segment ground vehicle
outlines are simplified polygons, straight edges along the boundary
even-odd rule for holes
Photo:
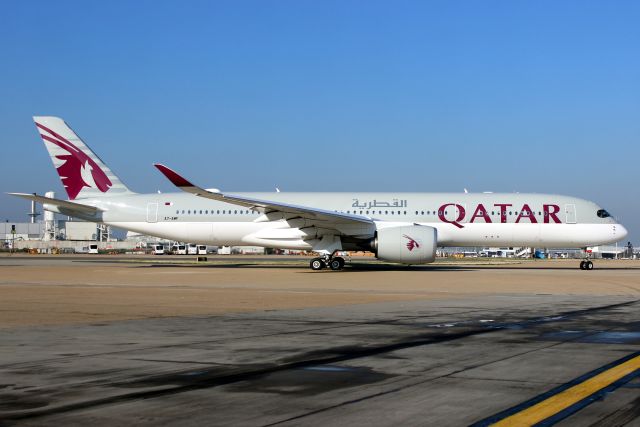
[[[164,245],[154,245],[153,248],[153,254],[156,255],[163,255],[165,252]]]
[[[206,255],[207,253],[207,246],[205,245],[198,245],[197,248],[197,255]]]
[[[187,249],[187,254],[192,255],[198,255],[198,246],[197,244],[189,243]]]
[[[484,248],[480,253],[480,257],[488,257],[507,258],[511,258],[515,256],[515,250],[512,248]]]
[[[98,245],[96,244],[90,244],[89,247],[88,253],[91,254],[97,254],[99,253],[98,249]]]
[[[173,245],[171,249],[171,253],[174,255],[185,255],[187,254],[187,250],[186,245],[181,244],[179,245]]]

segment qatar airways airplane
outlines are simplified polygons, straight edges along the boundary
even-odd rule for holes
[[[229,193],[199,187],[163,164],[154,165],[182,192],[162,194],[139,194],[132,191],[103,163],[62,119],[55,117],[34,117],[34,121],[61,179],[69,200],[60,200],[34,194],[10,193],[43,204],[44,209],[86,220],[172,240],[214,245],[245,245],[313,251],[320,255],[309,263],[313,270],[330,269],[341,270],[346,262],[339,255],[342,250],[371,251],[381,260],[405,264],[418,264],[434,262],[437,247],[517,246],[551,248],[579,248],[615,242],[625,238],[627,230],[604,209],[593,202],[573,197],[541,194],[457,193],[372,193],[356,192],[322,193],[279,192],[275,193]],[[580,269],[591,270],[594,264],[587,258],[580,263]]]

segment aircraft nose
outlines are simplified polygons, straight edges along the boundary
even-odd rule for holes
[[[627,229],[622,225],[620,224],[616,224],[614,231],[616,237],[621,240],[627,237],[628,233]]]

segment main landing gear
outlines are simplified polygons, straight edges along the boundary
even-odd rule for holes
[[[326,255],[312,259],[310,263],[310,268],[315,271],[321,270],[325,268],[330,268],[331,270],[338,271],[343,269],[345,264],[345,259],[339,256],[335,256],[333,255]]]

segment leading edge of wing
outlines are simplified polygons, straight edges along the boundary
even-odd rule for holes
[[[276,201],[256,199],[237,195],[229,195],[218,192],[210,191],[195,185],[181,175],[165,165],[159,164],[153,164],[157,169],[179,189],[197,196],[251,208],[259,207],[272,212],[275,211],[289,214],[293,214],[312,219],[339,222],[352,222],[372,224],[373,220],[368,217],[341,213],[327,210],[304,206],[295,205]]]

